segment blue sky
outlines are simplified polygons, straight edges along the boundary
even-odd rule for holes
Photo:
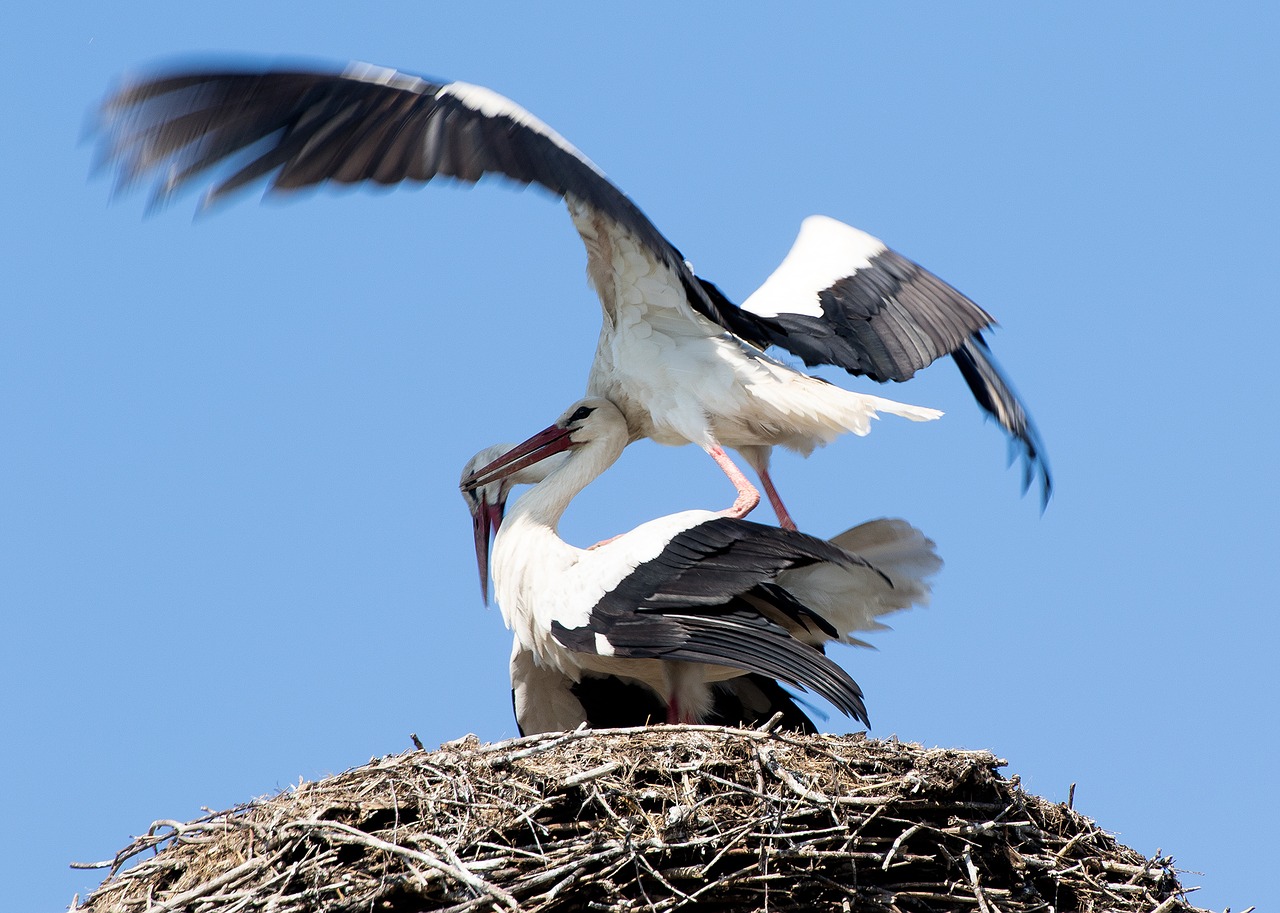
[[[1002,321],[991,343],[1041,427],[1058,487],[1044,516],[1004,464],[1004,443],[946,362],[882,394],[948,411],[932,426],[884,420],[867,439],[844,439],[806,460],[780,454],[774,475],[802,529],[829,536],[872,516],[905,516],[934,538],[946,562],[931,608],[897,617],[872,652],[837,652],[865,689],[875,735],[996,751],[1030,791],[1075,805],[1140,852],[1175,854],[1201,905],[1239,909],[1277,901],[1268,821],[1276,817],[1276,615],[1271,606],[1277,532],[1274,341],[1277,337],[1277,14],[1267,4],[887,4],[740,5],[730,21],[692,5],[439,8],[418,4],[228,3],[31,5],[10,10],[0,41],[5,61],[0,336],[0,693],[5,733],[0,770],[10,790],[0,857],[13,910],[59,910],[98,880],[66,864],[107,857],[158,818],[186,818],[409,748],[413,731],[430,747],[472,731],[491,740],[515,734],[505,677],[509,638],[496,611],[481,608],[457,473],[474,450],[541,429],[582,392],[599,322],[580,244],[559,203],[497,184],[382,193],[324,192],[259,205],[253,193],[195,220],[192,196],[147,219],[141,197],[113,201],[82,138],[89,112],[123,72],[192,53],[367,61],[486,85],[523,103],[599,163],[707,277],[741,301],[784,256],[804,215],[823,212],[873,233],[958,286]],[[587,543],[668,511],[728,504],[730,488],[701,452],[638,444],[575,504],[562,531]]]

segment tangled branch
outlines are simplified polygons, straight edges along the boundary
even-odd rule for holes
[[[1085,816],[1026,793],[997,771],[1005,763],[984,752],[932,749],[895,741],[699,726],[543,734],[484,746],[470,736],[433,752],[411,751],[192,822],[161,821],[115,856],[105,882],[78,908],[86,913],[310,913],[317,910],[481,911],[854,910],[890,913],[971,909],[977,913],[1089,910],[1146,913],[1191,910],[1169,857],[1148,859],[1117,843]]]

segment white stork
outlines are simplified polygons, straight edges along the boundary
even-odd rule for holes
[[[1022,450],[1024,491],[1038,473],[1044,504],[1052,488],[1040,438],[1022,405],[992,360],[982,333],[994,324],[990,315],[961,293],[871,236],[829,218],[808,218],[782,266],[739,309],[711,283],[696,276],[681,254],[596,166],[556,132],[517,104],[485,88],[460,82],[437,82],[366,64],[353,64],[343,72],[198,70],[156,74],[127,83],[100,109],[104,159],[115,165],[122,188],[155,174],[157,202],[220,164],[228,171],[206,192],[206,204],[262,178],[276,191],[327,183],[424,182],[441,175],[472,183],[489,173],[542,187],[564,200],[587,249],[589,279],[601,299],[603,325],[586,392],[611,400],[626,417],[630,440],[649,437],[662,444],[696,443],[710,454],[738,489],[731,516],[744,516],[760,497],[722,448],[737,448],[756,469],[784,527],[794,528],[768,475],[769,450],[778,444],[806,455],[845,431],[865,435],[878,410],[922,421],[941,413],[839,389],[764,355],[774,345],[812,365],[831,364],[878,381],[904,381],[942,355],[952,355],[980,406],[998,420]]]
[[[573,730],[584,724],[593,729],[641,726],[666,719],[667,707],[650,688],[619,676],[595,674],[584,670],[577,681],[557,669],[538,663],[533,653],[515,638],[509,664],[513,709],[521,735]],[[813,733],[817,728],[796,702],[775,680],[756,674],[747,674],[712,685],[712,706],[704,722],[713,724],[759,726],[780,713],[779,728]],[[462,490],[471,515],[484,602],[488,602],[488,555],[491,536],[497,534],[511,489],[518,484],[538,484],[566,455],[561,452],[521,469],[516,469],[496,481]],[[477,453],[465,466],[462,474],[463,484],[476,472],[514,449],[516,444],[496,444]]]
[[[497,601],[519,644],[537,663],[577,682],[587,672],[643,682],[664,701],[669,722],[703,720],[712,706],[711,683],[752,672],[817,692],[845,713],[867,723],[860,689],[848,674],[817,649],[831,639],[857,644],[850,632],[878,628],[877,616],[927,601],[927,577],[941,566],[930,541],[904,521],[879,520],[857,527],[831,541],[696,509],[653,520],[591,549],[578,549],[559,538],[556,525],[573,497],[615,461],[631,438],[624,415],[607,399],[589,397],[571,406],[556,423],[462,480],[464,491],[492,485],[553,454],[567,452],[562,462],[519,499],[502,522],[493,545],[492,566]],[[487,546],[489,525],[476,523],[477,551]]]

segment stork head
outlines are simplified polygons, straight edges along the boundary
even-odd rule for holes
[[[507,499],[512,488],[519,484],[537,484],[562,463],[566,452],[605,434],[621,434],[625,444],[625,421],[610,401],[588,397],[575,403],[561,415],[557,422],[518,445],[500,444],[482,450],[469,461],[463,471],[460,487],[472,515],[476,552],[483,594],[487,603],[489,550],[502,520]]]
[[[496,445],[478,453],[468,464],[459,485],[464,494],[508,480],[508,485],[524,483],[535,484],[545,478],[561,462],[545,463],[552,456],[605,437],[626,437],[625,421],[616,406],[604,398],[589,397],[578,401],[568,408],[555,423],[515,446]],[[481,458],[496,451],[499,455],[484,463]]]

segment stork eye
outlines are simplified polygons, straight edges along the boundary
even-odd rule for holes
[[[580,421],[585,419],[594,411],[594,407],[580,406],[569,418],[569,423]]]

